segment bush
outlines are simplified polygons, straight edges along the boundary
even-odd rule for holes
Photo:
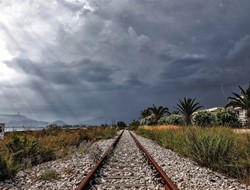
[[[171,114],[171,115],[160,118],[158,121],[159,124],[176,125],[180,125],[183,124],[183,120],[181,115],[173,114]]]
[[[139,128],[140,124],[140,122],[136,120],[133,120],[129,125],[128,130],[135,130]]]
[[[0,180],[4,180],[8,178],[12,175],[12,173],[9,169],[6,161],[0,153]]]
[[[117,132],[115,128],[111,127],[99,127],[101,128],[97,128],[96,131],[98,134],[96,136],[96,140],[105,139],[103,140],[114,138],[116,136]]]
[[[62,127],[59,126],[55,124],[50,124],[52,125],[49,125],[45,131],[46,133],[46,135],[52,135],[56,136],[57,134],[63,130]]]
[[[199,111],[199,112],[194,114],[193,121],[194,124],[198,126],[204,127],[208,126],[212,126],[215,122],[216,118],[214,114],[208,111]]]
[[[203,130],[199,129],[191,129],[193,130],[188,130],[186,134],[187,134],[186,140],[187,146],[189,153],[196,161],[205,166],[208,166],[217,162],[221,161],[226,160],[230,161],[233,157],[236,144],[232,132],[229,133],[228,131],[224,130],[217,130],[216,129],[217,133],[215,131],[206,129]],[[227,134],[224,133],[226,132]]]
[[[220,109],[215,112],[216,118],[216,125],[228,126],[233,127],[242,127],[242,125],[238,118],[238,115],[233,111],[229,109],[223,109],[225,108],[221,109]]]
[[[148,116],[140,120],[140,125],[156,125],[157,124],[154,119],[153,116],[154,115],[149,115],[151,116]]]
[[[41,175],[37,177],[37,180],[42,181],[50,181],[50,182],[58,179],[58,174],[56,170],[45,170]]]
[[[120,129],[123,129],[127,127],[127,124],[126,123],[122,121],[118,121],[117,123],[117,127]]]
[[[18,170],[26,167],[29,166],[35,165],[43,162],[46,161],[52,160],[54,155],[51,149],[50,149],[46,147],[42,147],[41,143],[34,137],[33,137],[29,139],[27,137],[14,135],[6,145],[10,153],[10,157],[12,165],[16,167],[13,168]]]

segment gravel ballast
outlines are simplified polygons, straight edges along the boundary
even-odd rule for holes
[[[102,168],[97,173],[96,177],[93,183],[93,189],[101,190],[124,189],[156,190],[164,190],[163,183],[162,185],[161,180],[154,169],[149,165],[145,156],[140,150],[136,144],[134,140],[130,134],[127,130],[125,130],[118,143],[115,149],[109,158],[105,162]]]
[[[99,159],[101,155],[105,152],[115,139],[111,139],[109,140],[102,140],[92,144],[86,142],[81,144],[79,148],[70,156],[54,161],[43,163],[37,166],[21,171],[11,180],[5,180],[4,182],[0,182],[0,190],[64,190],[73,190],[79,185],[81,181],[90,171],[94,165],[94,161]],[[153,157],[158,164],[162,167],[165,172],[181,190],[250,190],[250,186],[241,183],[235,179],[230,178],[206,168],[198,166],[196,163],[187,158],[180,157],[178,154],[168,149],[163,148],[151,140],[135,135],[141,143]],[[39,180],[39,176],[50,169],[57,172],[57,178],[51,181]],[[126,131],[122,141],[129,144],[120,147],[128,150],[128,154],[132,146],[130,141],[126,142],[129,137]],[[138,159],[142,160],[139,154]],[[150,172],[150,170],[144,170]],[[153,179],[149,178],[147,179],[151,180]],[[115,157],[111,159],[116,159]]]
[[[168,149],[163,148],[151,140],[144,138],[140,136],[136,135],[136,136],[140,142],[147,150],[153,157],[158,164],[162,167],[165,172],[175,183],[180,189],[185,190],[250,190],[250,186],[248,185],[239,183],[236,179],[229,178],[217,172],[215,172],[207,168],[201,167],[194,162],[187,158],[180,157],[178,154]]]
[[[5,180],[4,182],[0,182],[0,190],[72,190],[76,188],[80,183],[83,178],[88,174],[94,165],[96,160],[107,150],[114,140],[113,138],[109,140],[101,140],[96,142],[92,144],[89,142],[85,142],[80,145],[71,156],[60,159],[54,161],[46,162],[28,169],[21,171],[17,173],[16,177],[10,180]],[[58,175],[55,179],[51,181],[39,180],[39,176],[49,170],[55,171]]]

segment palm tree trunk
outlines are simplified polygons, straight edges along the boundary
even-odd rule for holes
[[[250,128],[250,117],[247,117],[246,120],[246,127]]]
[[[188,126],[191,124],[191,116],[185,116],[184,120],[187,127]]]
[[[246,126],[249,127],[250,127],[250,108],[248,111],[247,109],[246,118]]]

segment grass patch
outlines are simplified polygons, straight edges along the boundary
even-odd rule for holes
[[[57,171],[55,170],[45,170],[41,175],[37,177],[37,180],[40,181],[51,181],[49,182],[57,180],[59,178],[58,175]]]
[[[172,129],[178,129],[179,127],[180,126],[172,125],[159,125],[155,126],[142,126],[143,129],[151,130],[155,130],[153,131],[157,130]]]
[[[202,128],[194,127],[180,127],[174,128],[170,127],[170,128],[159,130],[150,130],[143,128],[138,129],[136,132],[137,134],[151,139],[155,141],[162,146],[173,150],[177,152],[181,155],[186,156],[190,158],[202,166],[208,167],[214,170],[219,171],[229,176],[241,179],[249,179],[250,175],[250,134],[238,134],[234,133],[232,129],[223,127]]]

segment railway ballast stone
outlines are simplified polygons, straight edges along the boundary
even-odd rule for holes
[[[147,139],[140,136],[136,135],[137,138],[140,142],[147,150],[151,154],[155,160],[162,168],[165,172],[175,183],[181,190],[250,190],[250,186],[245,184],[241,183],[235,179],[227,177],[217,172],[215,172],[207,168],[198,166],[196,163],[187,158],[181,157],[176,153],[171,150],[163,148],[150,139]]]
[[[63,190],[71,190],[76,188],[79,184],[84,176],[86,176],[94,165],[93,159],[95,158],[99,152],[104,153],[112,143],[114,139],[106,140],[99,141],[91,145],[89,151],[83,152],[79,149],[69,157],[49,162],[43,163],[39,165],[19,172],[15,178],[10,180],[5,180],[4,182],[0,182],[0,190]],[[140,142],[154,158],[156,161],[163,169],[166,173],[176,184],[181,190],[250,190],[250,186],[240,183],[235,179],[230,178],[206,168],[198,166],[196,163],[186,158],[181,157],[171,150],[163,148],[151,140],[138,136],[136,136]],[[48,181],[38,181],[37,176],[41,175],[46,170],[54,170],[59,174],[58,179],[50,182]],[[89,146],[88,144],[84,144],[81,146]]]
[[[100,140],[95,143],[85,142],[78,147],[73,154],[65,158],[59,159],[54,161],[46,162],[28,169],[18,172],[15,178],[1,182],[0,183],[0,190],[72,190],[76,188],[80,183],[84,176],[88,174],[94,165],[96,163],[92,161],[97,159],[110,147],[114,140],[113,138],[108,140]],[[44,173],[47,170],[55,170],[58,174],[58,178],[52,181],[48,181],[38,180],[38,176]]]

